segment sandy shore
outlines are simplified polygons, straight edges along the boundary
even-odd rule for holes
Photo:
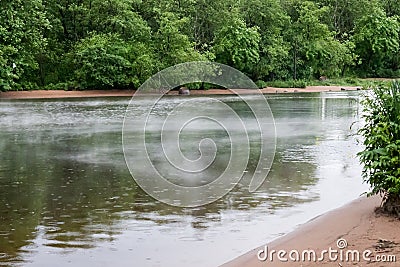
[[[132,97],[136,90],[97,90],[75,91],[53,90],[33,90],[31,91],[16,91],[0,92],[0,99],[38,99],[61,98],[76,98],[99,97]],[[347,90],[350,91],[361,89],[358,87],[324,86],[310,86],[305,88],[276,88],[270,87],[259,90],[264,94],[287,93],[316,92],[339,91]],[[212,89],[208,90],[191,90],[191,95],[226,95],[233,94],[233,92],[229,90],[217,89]],[[254,90],[245,90],[237,90],[241,93],[254,94]],[[167,95],[177,95],[178,91],[170,91]]]
[[[370,198],[362,197],[340,208],[327,213],[316,218],[303,225],[299,226],[295,231],[275,240],[267,245],[269,254],[274,250],[276,251],[283,250],[287,252],[286,256],[281,257],[287,259],[287,262],[280,261],[275,252],[273,261],[270,257],[264,261],[259,260],[257,254],[262,258],[266,255],[260,252],[267,250],[265,246],[257,248],[223,265],[223,267],[288,266],[363,266],[376,267],[399,266],[400,258],[400,220],[375,213],[375,208],[379,206],[381,201],[379,197],[372,197]],[[301,261],[302,253],[306,250],[314,250],[316,253],[316,261],[308,261],[308,254],[304,254],[306,261]],[[289,253],[293,250],[299,251],[299,257],[300,261],[296,262],[289,258]],[[335,260],[335,253],[330,257],[329,252],[325,253],[322,260],[321,254],[323,250],[330,250],[328,249],[337,250],[337,260]],[[347,246],[340,250],[337,243],[339,239],[343,239],[347,241]],[[358,261],[355,253],[354,259],[350,252],[355,250],[358,251],[361,259]],[[340,259],[340,251],[343,252],[343,260]],[[293,252],[292,259],[296,258],[296,252]],[[397,262],[393,262],[393,256],[396,257]],[[386,258],[386,262],[378,261]],[[372,251],[370,256],[368,250]],[[362,255],[366,253],[365,259]]]

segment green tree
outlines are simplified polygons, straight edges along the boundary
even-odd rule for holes
[[[0,90],[16,90],[24,88],[28,89],[36,86],[36,78],[39,67],[36,59],[47,44],[47,40],[42,36],[45,29],[50,27],[44,8],[40,0],[25,1],[17,0],[16,1],[2,0],[0,12]]]
[[[137,0],[110,0],[106,1],[100,0],[93,0],[91,4],[89,20],[89,30],[99,33],[118,33],[120,37],[125,40],[145,42],[151,37],[151,30],[146,21],[139,14],[136,9]]]
[[[89,15],[91,12],[91,6],[92,0],[62,0],[58,1],[52,0],[46,0],[46,7],[51,17],[51,21],[55,24],[54,30],[57,35],[58,40],[69,48],[76,42],[83,38],[85,38],[90,31],[89,19]]]
[[[340,40],[347,40],[349,35],[351,35],[355,25],[356,21],[361,17],[365,15],[370,13],[374,8],[381,5],[380,1],[386,1],[384,0],[316,0],[315,2],[321,7],[327,7],[327,14],[322,19],[323,22],[328,25],[331,31],[335,32],[335,37]]]
[[[293,79],[304,78],[309,79],[318,77],[322,75],[333,77],[338,76],[343,73],[346,67],[354,63],[355,56],[352,52],[353,44],[350,42],[344,42],[342,43],[334,38],[334,32],[330,31],[328,25],[322,22],[322,18],[327,15],[328,7],[318,7],[318,5],[310,1],[299,1],[295,0],[291,12],[292,22],[291,27],[287,33],[287,37],[291,45],[291,52],[293,59]]]
[[[47,0],[48,16],[53,26],[52,31],[45,32],[49,40],[49,45],[47,50],[40,59],[42,84],[57,83],[77,84],[81,87],[87,88],[84,86],[105,88],[117,85],[123,87],[134,84],[136,86],[150,76],[154,69],[152,65],[154,60],[151,29],[138,12],[140,8],[140,1],[132,0],[110,0],[106,1],[92,0],[67,0],[59,1]],[[82,58],[88,59],[92,51],[96,51],[102,45],[106,45],[105,49],[108,53],[93,52],[98,55],[94,58],[93,66],[101,61],[105,64],[113,64],[109,52],[113,55],[121,55],[121,40],[125,51],[130,51],[130,55],[123,53],[123,58],[128,61],[138,74],[127,73],[130,75],[125,82],[121,81],[121,74],[112,79],[106,75],[102,80],[97,73],[97,78],[87,81],[83,81],[83,73],[87,73],[86,65],[75,65],[74,62],[79,59],[88,62]],[[96,48],[92,41],[98,37],[100,42]],[[112,40],[116,41],[114,48],[110,50]],[[75,61],[71,59],[70,55],[77,55]],[[101,66],[101,69],[112,68],[112,66]]]
[[[136,86],[158,70],[183,62],[195,60],[214,60],[242,70],[255,80],[294,79],[311,79],[323,75],[331,77],[343,75],[350,71],[361,76],[400,76],[399,29],[398,19],[400,7],[397,0],[250,0],[246,1],[224,0],[145,0],[48,0],[16,1],[2,0],[0,14],[0,90],[39,88],[66,88],[70,85],[78,84],[83,88],[103,88]],[[113,63],[116,69],[123,69],[127,73],[111,78],[106,69],[113,73]],[[94,40],[100,41],[96,47]],[[86,62],[76,66],[77,62]],[[84,82],[84,76],[90,80]],[[93,76],[88,70],[93,69]]]
[[[216,33],[214,41],[213,51],[218,62],[232,66],[242,71],[249,73],[252,71],[253,65],[259,61],[259,49],[260,35],[257,27],[247,27],[245,22],[240,18],[236,18],[234,17]]]
[[[289,27],[290,17],[285,12],[281,5],[279,0],[251,0],[242,3],[242,7],[241,8],[247,23],[251,27],[255,26],[258,27],[261,37],[259,48],[259,60],[255,65],[253,70],[252,77],[255,80],[266,80],[278,78],[279,79],[284,79],[288,77],[287,66],[289,63],[289,53],[290,47],[289,43],[284,40],[283,33],[285,28]]]
[[[389,17],[394,16],[400,16],[400,5],[399,1],[395,0],[382,0],[382,4],[386,12],[386,13]]]
[[[116,34],[95,34],[84,39],[76,45],[70,55],[73,65],[77,66],[74,73],[75,78],[77,83],[76,87],[81,88],[104,88],[127,87],[135,82],[131,72],[132,68],[131,63],[128,59],[130,50],[127,48],[127,44]]]
[[[398,17],[387,17],[383,9],[378,7],[377,7],[371,12],[363,16],[356,23],[353,39],[356,46],[356,52],[360,57],[360,62],[359,66],[363,73],[371,75],[380,76],[384,70],[390,68],[395,69],[399,66],[390,66],[397,58],[399,51],[399,38],[400,26]]]
[[[195,44],[191,42],[188,36],[182,33],[182,29],[188,26],[188,18],[180,18],[175,14],[171,12],[164,12],[158,9],[158,29],[154,36],[154,45],[159,64],[157,64],[158,70],[184,62],[193,61],[205,60],[208,58],[195,49]]]

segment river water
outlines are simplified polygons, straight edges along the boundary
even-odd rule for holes
[[[267,96],[275,119],[277,138],[275,159],[267,179],[255,193],[249,193],[247,187],[238,185],[234,190],[214,203],[194,208],[179,208],[160,203],[147,195],[134,181],[126,165],[123,153],[121,131],[126,108],[130,98],[50,100],[0,100],[0,266],[139,266],[217,266],[292,230],[297,226],[322,213],[351,201],[368,189],[361,179],[361,168],[355,154],[362,149],[355,135],[360,113],[359,92],[331,92],[311,94],[290,94]],[[161,114],[168,106],[194,98],[168,96],[156,107]],[[235,96],[215,96],[218,100],[228,102],[233,106],[241,103]],[[215,135],[215,139],[226,140],[225,136]],[[137,161],[144,156],[138,152]],[[204,101],[203,97],[197,97],[197,101]]]

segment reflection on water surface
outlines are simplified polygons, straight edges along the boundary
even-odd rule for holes
[[[229,194],[215,203],[202,207],[190,209],[176,208],[159,203],[146,195],[134,182],[125,164],[121,143],[121,131],[124,114],[129,99],[0,101],[0,265],[49,266],[87,266],[91,264],[97,266],[215,266],[233,258],[286,232],[316,215],[354,199],[366,189],[361,183],[360,168],[355,155],[360,148],[352,135],[351,124],[358,119],[358,93],[342,92],[334,93],[283,95],[270,96],[269,102],[275,117],[277,130],[277,153],[268,179],[256,193],[249,194],[246,186],[239,185]],[[160,116],[185,98],[167,97],[157,106]],[[206,132],[221,144],[220,157],[221,169],[226,159],[223,145],[227,137],[216,130]],[[230,96],[217,97],[231,105],[240,105],[237,98]],[[187,136],[191,144],[205,134],[200,130]],[[249,159],[255,163],[258,157],[254,156]],[[136,112],[143,112],[138,103]],[[138,153],[138,163],[143,155]],[[188,146],[182,149],[194,150]],[[222,171],[214,168],[212,172]]]

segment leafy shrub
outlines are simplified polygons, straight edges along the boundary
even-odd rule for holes
[[[267,87],[268,85],[268,83],[261,80],[256,81],[255,83],[258,87],[258,88],[262,89]]]
[[[130,65],[129,61],[126,58],[126,53],[122,45],[122,41],[115,35],[92,35],[77,44],[71,56],[73,62],[76,67],[75,76],[83,88],[102,88],[120,86],[125,86],[130,83],[126,73],[129,73]]]
[[[119,35],[115,34],[94,34],[84,39],[75,46],[70,56],[72,62],[75,67],[74,80],[77,84],[77,89],[84,88],[92,89],[137,87],[152,74],[153,56],[147,47],[140,43],[132,44],[121,39]]]
[[[363,179],[371,186],[372,190],[368,195],[380,194],[384,196],[383,210],[395,214],[400,217],[400,83],[396,81],[392,83],[390,87],[376,87],[367,95],[363,101],[364,109],[363,117],[365,121],[365,125],[358,131],[364,138],[365,149],[358,154],[363,165]]]
[[[381,69],[377,71],[377,77],[390,78],[399,78],[400,76],[400,72],[399,70],[387,69]]]
[[[214,43],[213,51],[218,62],[237,68],[238,70],[246,72],[252,69],[253,65],[259,61],[259,44],[261,36],[260,36],[258,27],[247,27],[245,20],[234,18],[229,25],[223,25],[220,30],[216,32]]]
[[[358,81],[356,79],[348,77],[348,78],[345,79],[345,82],[348,84],[352,85],[356,85]]]
[[[307,86],[307,82],[304,80],[289,80],[287,81],[272,81],[264,84],[270,87],[283,88],[304,88]]]

